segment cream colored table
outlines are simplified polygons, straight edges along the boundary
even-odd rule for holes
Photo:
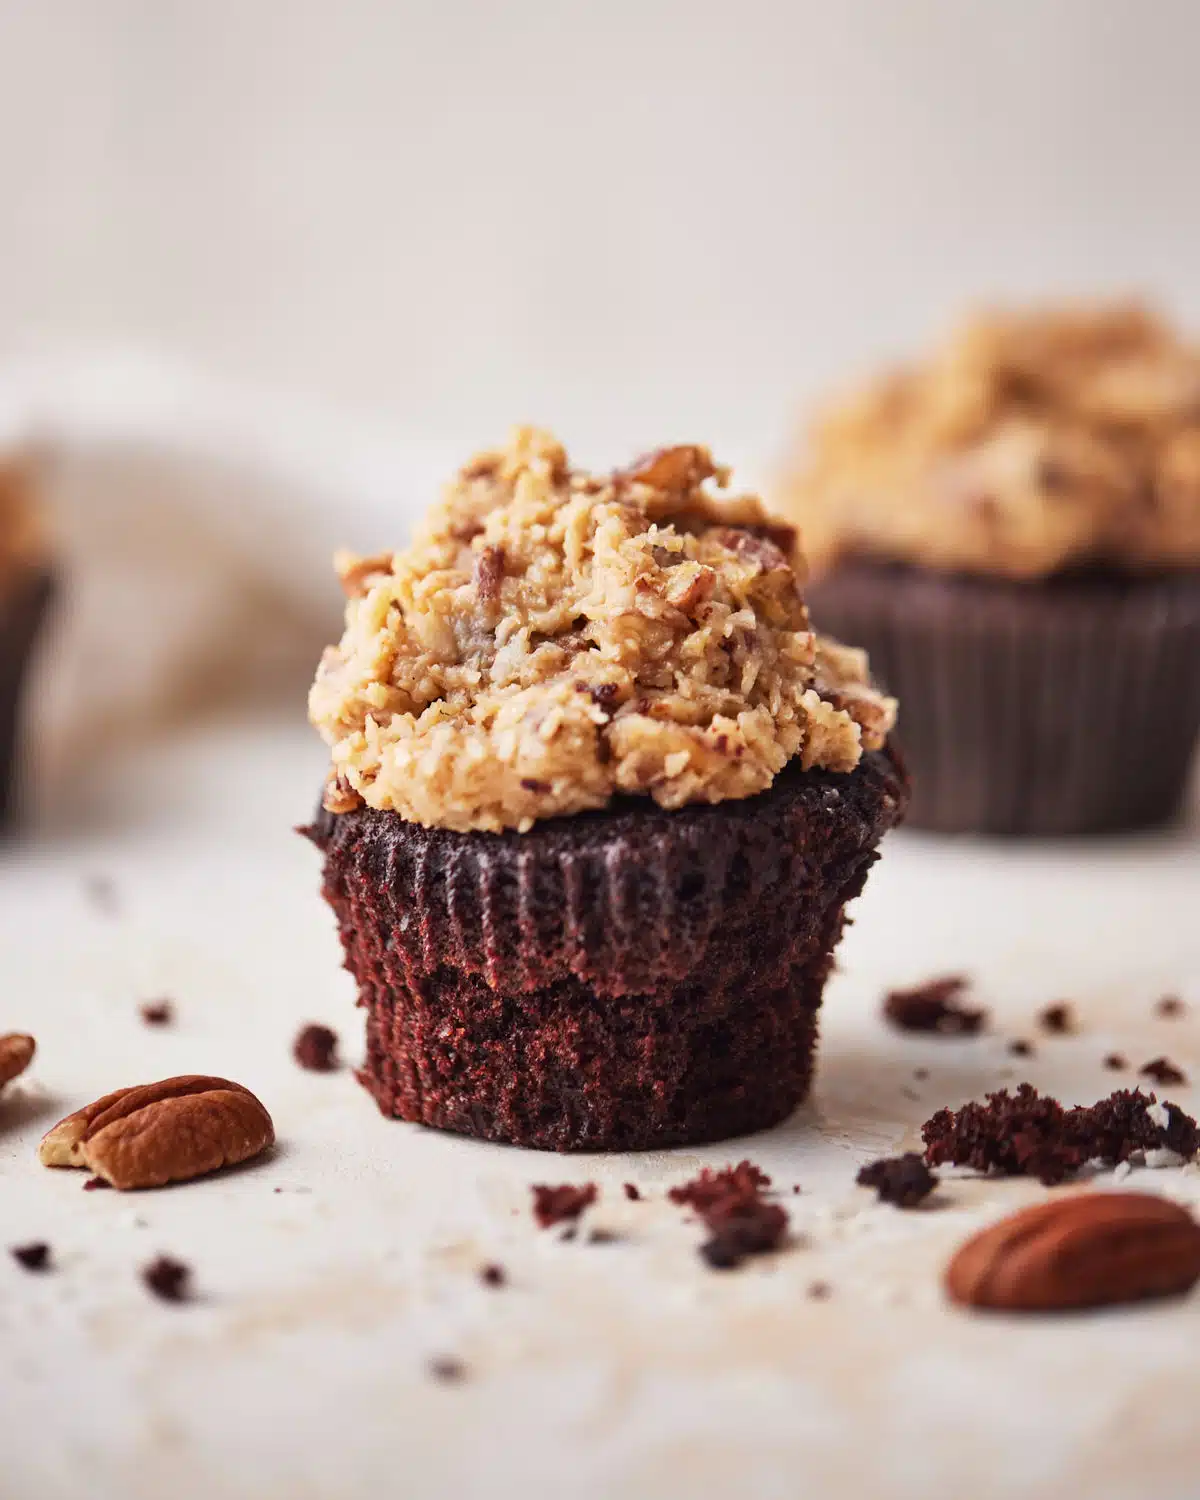
[[[289,1052],[299,1022],[327,1020],[356,1055],[361,1030],[317,884],[317,854],[292,833],[321,777],[321,750],[297,727],[227,725],[152,746],[92,787],[72,821],[0,852],[0,1027],[33,1030],[40,1044],[35,1066],[0,1106],[0,1240],[50,1240],[58,1269],[35,1277],[0,1256],[0,1492],[5,1500],[322,1499],[326,1497],[672,1496],[1171,1497],[1200,1494],[1200,1301],[1045,1322],[968,1317],[943,1305],[938,1274],[953,1246],[975,1227],[1042,1192],[1031,1184],[946,1179],[933,1209],[904,1215],[853,1186],[859,1163],[912,1140],[926,1114],[1022,1076],[1073,1101],[1091,1101],[1118,1082],[1100,1061],[1113,1048],[1139,1062],[1166,1051],[1200,1075],[1200,863],[1196,830],[1102,844],[1022,849],[894,836],[860,904],[827,1000],[818,1087],[812,1103],[778,1131],[723,1147],[616,1158],[553,1158],[471,1143],[382,1120],[347,1069],[330,1077],[300,1072]],[[274,1114],[281,1143],[270,1161],[189,1186],[141,1195],[81,1192],[81,1176],[40,1169],[34,1145],[52,1119],[110,1088],[186,1070],[229,1074],[259,1092]],[[731,1275],[708,1272],[694,1253],[700,1232],[663,1194],[701,1166],[749,1155],[773,1175],[794,1218],[796,1247]],[[877,1018],[883,989],[962,967],[995,1017],[990,1035],[963,1041],[896,1037]],[[529,1184],[592,1178],[604,1189],[591,1222],[620,1232],[619,1244],[564,1243],[531,1223]],[[137,1269],[162,1250],[194,1266],[199,1299],[174,1307],[147,1296]],[[1047,1001],[1074,1000],[1082,1033],[1043,1041],[1028,1061],[1005,1052]],[[1200,1175],[1141,1169],[1126,1184],[1200,1203]],[[167,994],[177,1003],[174,1027],[145,1027],[137,1004]],[[1193,1019],[1154,1019],[1153,1000],[1171,990],[1192,999]],[[455,1385],[430,1378],[430,1359],[460,1358],[468,1375]],[[117,908],[105,913],[87,893],[93,876],[113,880]],[[510,1285],[490,1291],[475,1273],[492,1259],[508,1267]],[[626,1202],[623,1181],[637,1181],[649,1202]],[[824,1302],[806,1295],[818,1280],[833,1288]]]

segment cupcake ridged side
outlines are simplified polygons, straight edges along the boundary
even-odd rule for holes
[[[915,783],[908,824],[938,831],[1043,837],[1101,833],[1152,825],[1170,817],[1180,805],[1200,727],[1200,572],[1157,577],[1069,576],[1033,583],[938,575],[915,568],[866,563],[846,563],[811,587],[808,599],[817,626],[867,649],[876,675],[905,705],[898,736]]]
[[[821,997],[846,905],[862,888],[880,838],[902,815],[907,793],[903,774],[888,754],[873,754],[848,776],[789,768],[769,791],[749,799],[665,812],[640,799],[595,813],[541,823],[525,834],[466,834],[420,827],[387,812],[322,813],[308,832],[325,853],[324,894],[336,913],[346,958],[367,1012],[367,1056],[361,1077],[385,1114],[475,1136],[546,1149],[635,1149],[713,1140],[768,1127],[790,1114],[809,1090]]]

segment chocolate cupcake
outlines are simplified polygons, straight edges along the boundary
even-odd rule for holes
[[[1168,818],[1180,805],[1200,725],[1200,354],[1140,307],[1118,306],[990,315],[971,322],[925,363],[881,378],[818,422],[785,487],[784,507],[800,526],[815,576],[806,596],[816,624],[865,647],[880,678],[906,705],[900,741],[915,784],[908,822],[939,831],[1042,836],[1088,834],[1149,825]]]
[[[749,498],[718,500],[707,485],[726,480],[702,448],[667,449],[611,476],[577,473],[549,436],[520,430],[508,448],[469,463],[406,553],[339,562],[349,601],[344,640],[324,655],[309,712],[333,750],[323,809],[307,832],[324,853],[324,885],[367,1016],[367,1060],[360,1076],[386,1114],[480,1137],[549,1149],[634,1149],[716,1139],[776,1124],[802,1100],[810,1086],[818,1009],[847,902],[860,892],[882,836],[904,813],[907,783],[886,742],[896,707],[871,687],[862,655],[813,634],[798,587],[794,535]]]
[[[28,662],[48,604],[52,586],[47,547],[35,503],[29,471],[23,463],[11,460],[0,463],[0,829],[10,822],[16,810],[20,761],[20,709]]]

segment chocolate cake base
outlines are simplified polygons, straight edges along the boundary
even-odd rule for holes
[[[597,812],[539,823],[529,833],[496,835],[421,828],[387,812],[322,813],[306,832],[325,853],[323,892],[337,916],[346,959],[367,1013],[367,1057],[360,1078],[387,1115],[491,1140],[560,1151],[653,1148],[715,1140],[767,1128],[789,1115],[810,1089],[820,1001],[849,901],[861,891],[881,836],[901,819],[908,792],[903,774],[890,754],[872,754],[850,776],[786,769],[769,791],[750,799],[666,812],[639,798]]]
[[[897,736],[914,781],[908,824],[942,832],[973,832],[1010,836],[1061,836],[1102,833],[1152,825],[1170,817],[1180,804],[1200,726],[1200,572],[1143,579],[1113,575],[1068,576],[1030,583],[939,575],[910,568],[862,562],[844,565],[806,590],[812,618],[819,629],[867,649],[874,673],[902,703]]]
[[[0,830],[12,821],[17,808],[18,793],[20,708],[28,663],[53,590],[52,579],[48,572],[25,572],[0,584]]]

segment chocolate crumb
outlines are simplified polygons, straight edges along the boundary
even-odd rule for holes
[[[149,1290],[161,1300],[176,1303],[184,1302],[189,1299],[191,1271],[186,1264],[165,1255],[161,1255],[142,1270],[142,1279]]]
[[[1186,1074],[1167,1057],[1158,1057],[1144,1064],[1139,1070],[1139,1074],[1148,1078],[1160,1085],[1187,1085],[1188,1081]]]
[[[88,1192],[105,1189],[109,1189],[111,1185],[105,1178],[98,1176],[93,1176],[84,1181],[83,1185],[83,1190]]]
[[[1157,1015],[1163,1018],[1177,1018],[1185,1013],[1186,1007],[1182,999],[1176,995],[1166,995],[1158,1000],[1154,1008]]]
[[[577,1237],[577,1226],[571,1225],[563,1231],[559,1238],[559,1243],[573,1243]]]
[[[622,1242],[623,1236],[612,1230],[605,1228],[599,1227],[591,1230],[588,1235],[587,1243],[597,1245],[610,1245]]]
[[[595,1183],[588,1183],[581,1186],[566,1184],[556,1186],[533,1185],[532,1190],[534,1202],[533,1213],[540,1228],[546,1229],[563,1222],[576,1220],[598,1197],[598,1189]]]
[[[338,1039],[336,1033],[327,1026],[314,1023],[303,1027],[293,1042],[293,1055],[296,1062],[303,1068],[310,1071],[327,1072],[335,1071],[339,1065],[337,1054]]]
[[[920,1154],[909,1152],[893,1158],[882,1158],[861,1168],[856,1179],[858,1185],[876,1189],[879,1201],[904,1209],[916,1208],[936,1187],[939,1180],[928,1168]]]
[[[631,1182],[626,1182],[623,1186],[624,1193],[626,1198],[631,1201],[642,1201],[642,1195],[637,1185]]]
[[[735,1166],[716,1171],[706,1168],[695,1178],[688,1182],[669,1189],[668,1197],[672,1203],[693,1207],[703,1217],[710,1209],[730,1196],[745,1198],[758,1195],[762,1189],[770,1186],[771,1179],[749,1160],[744,1160]]]
[[[949,1035],[975,1035],[983,1029],[987,1018],[986,1010],[967,1007],[959,1003],[960,996],[968,989],[969,981],[965,975],[949,975],[930,980],[913,988],[893,990],[886,995],[883,1008],[884,1017],[890,1024],[903,1031]]]
[[[826,1282],[818,1281],[810,1284],[807,1290],[807,1295],[811,1300],[820,1301],[828,1300],[832,1294],[832,1287]]]
[[[1076,1031],[1073,1007],[1067,1002],[1057,1002],[1046,1007],[1039,1013],[1038,1020],[1043,1029],[1050,1034],[1068,1034]]]
[[[671,1201],[694,1208],[710,1232],[710,1238],[701,1245],[699,1253],[710,1267],[723,1270],[736,1268],[749,1256],[770,1252],[778,1248],[787,1232],[788,1215],[780,1205],[767,1202],[761,1193],[770,1186],[770,1178],[747,1159],[735,1166],[718,1171],[705,1169],[692,1181],[671,1189],[668,1194]]]
[[[479,1276],[483,1284],[492,1288],[500,1288],[507,1284],[507,1273],[502,1265],[495,1263],[490,1263],[485,1265],[480,1269]]]
[[[428,1367],[430,1375],[435,1379],[444,1383],[459,1383],[466,1378],[467,1370],[465,1364],[458,1358],[446,1356],[430,1359]]]
[[[1114,1165],[1141,1151],[1166,1148],[1188,1158],[1200,1147],[1200,1130],[1194,1120],[1171,1102],[1163,1102],[1168,1121],[1164,1126],[1149,1112],[1157,1097],[1134,1090],[1119,1090],[1093,1105],[1066,1109],[1055,1099],[1041,1095],[1028,1084],[1021,1084],[1013,1095],[1003,1090],[986,1095],[984,1103],[970,1102],[957,1111],[945,1109],[932,1116],[921,1129],[929,1166],[952,1164],[1001,1175],[1035,1177],[1050,1187],[1076,1174],[1089,1160]]]
[[[1007,1050],[1012,1055],[1025,1057],[1030,1056],[1034,1053],[1034,1048],[1032,1043],[1026,1039],[1020,1038],[1011,1040]]]
[[[174,1009],[171,1001],[166,999],[144,1003],[140,1008],[141,1019],[148,1025],[157,1026],[170,1025],[174,1019]]]
[[[794,1184],[792,1188],[793,1195],[798,1195],[801,1193],[802,1189],[800,1184]]]
[[[1108,1053],[1103,1060],[1103,1066],[1109,1070],[1120,1071],[1127,1069],[1129,1065],[1127,1060],[1121,1053]]]
[[[31,1242],[23,1245],[11,1247],[11,1255],[22,1267],[31,1272],[42,1272],[51,1269],[50,1248],[47,1242]]]
[[[928,1068],[922,1067],[918,1067],[913,1070],[913,1078],[918,1081],[923,1081],[927,1080],[929,1076],[929,1072]]]

